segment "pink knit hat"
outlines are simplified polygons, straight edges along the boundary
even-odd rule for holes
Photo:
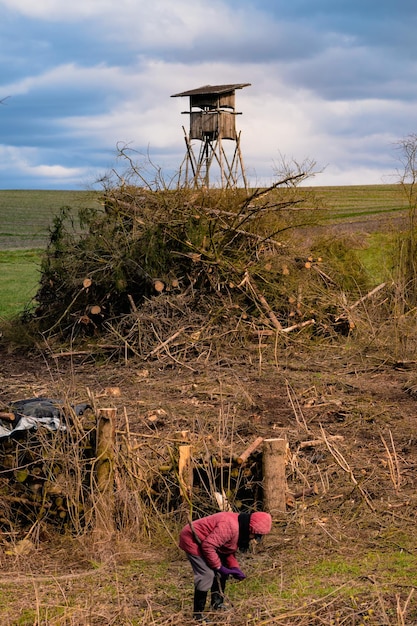
[[[251,514],[250,523],[249,529],[250,533],[263,535],[267,534],[271,531],[272,523],[272,519],[270,513],[260,512],[255,512]]]

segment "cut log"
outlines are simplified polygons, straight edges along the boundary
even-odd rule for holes
[[[13,421],[15,420],[15,416],[14,413],[10,412],[0,412],[0,419],[8,421]]]
[[[121,391],[119,387],[106,387],[104,391],[106,396],[116,397],[120,397],[121,395]]]
[[[92,280],[89,278],[85,278],[83,281],[83,288],[85,289],[89,288],[92,284]]]
[[[93,315],[99,315],[101,312],[101,307],[99,305],[95,305],[90,308],[90,313]]]
[[[161,293],[164,291],[165,287],[165,285],[163,281],[159,280],[155,280],[153,284],[153,286],[155,290],[157,293]]]

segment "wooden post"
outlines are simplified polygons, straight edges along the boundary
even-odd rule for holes
[[[96,464],[95,466],[98,495],[96,502],[96,528],[112,532],[114,529],[114,458],[115,436],[115,421],[117,410],[116,408],[99,408],[97,426],[96,453]]]
[[[183,500],[189,502],[192,496],[193,480],[193,471],[191,455],[191,445],[179,445],[179,457],[178,468],[179,484]]]
[[[265,439],[263,443],[263,478],[264,500],[264,509],[272,515],[286,511],[286,488],[285,465],[285,458],[287,446],[287,439]]]

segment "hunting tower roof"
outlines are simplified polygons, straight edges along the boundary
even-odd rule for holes
[[[240,84],[235,84],[217,85],[213,86],[211,85],[207,85],[194,89],[175,94],[170,97],[194,96],[211,94],[209,95],[219,95],[227,93],[232,92],[237,89],[241,89],[252,84],[248,83],[238,83]]]

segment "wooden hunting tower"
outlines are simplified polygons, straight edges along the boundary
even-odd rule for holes
[[[195,187],[210,187],[210,170],[213,164],[217,164],[222,188],[236,188],[240,177],[246,189],[247,186],[240,146],[240,132],[236,132],[235,117],[241,113],[236,112],[235,105],[235,90],[251,85],[247,83],[213,86],[209,85],[176,94],[170,97],[189,97],[189,110],[182,113],[190,115],[190,126],[188,134],[183,126],[186,145],[186,153],[180,173],[185,179],[185,185]],[[223,144],[223,140],[229,140],[233,142],[233,149],[232,153],[227,154]],[[200,144],[198,156],[194,153],[192,140],[198,140]]]

